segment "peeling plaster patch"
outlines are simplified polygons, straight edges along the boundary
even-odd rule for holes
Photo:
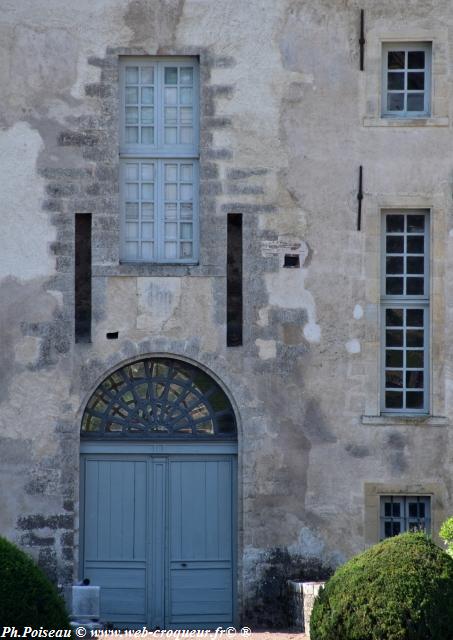
[[[265,307],[260,308],[258,312],[258,319],[257,324],[261,327],[265,327],[269,325],[269,312],[270,308],[269,306],[265,306]]]
[[[0,242],[0,278],[10,275],[23,280],[54,274],[55,262],[48,249],[48,245],[55,237],[55,229],[49,222],[47,216],[41,209],[44,196],[45,181],[37,175],[35,169],[38,156],[43,147],[42,137],[25,122],[18,122],[13,127],[0,133],[0,157],[4,158],[2,179],[0,183],[0,201],[2,205],[2,226],[9,231],[1,235]]]
[[[361,347],[360,343],[357,339],[353,339],[345,343],[346,350],[351,354],[355,354],[360,353],[361,349]]]
[[[322,557],[325,546],[324,541],[315,533],[307,527],[302,527],[299,534],[298,542],[288,547],[288,551],[292,554],[300,554],[309,557]]]
[[[15,356],[15,362],[21,364],[29,364],[33,362],[37,359],[39,355],[40,343],[40,339],[32,336],[25,336],[23,340],[15,345],[14,358]]]
[[[259,350],[259,359],[266,360],[276,358],[276,340],[268,340],[256,339],[255,342]]]
[[[361,305],[357,304],[354,308],[353,315],[354,319],[358,320],[362,318],[364,314],[364,313],[363,309]]]
[[[317,343],[321,341],[321,330],[319,326],[316,322],[316,311],[314,298],[310,292],[305,289],[304,281],[307,273],[306,269],[282,269],[277,272],[265,274],[265,282],[268,293],[270,305],[286,309],[303,309],[307,312],[308,322],[304,328],[304,335],[307,341]]]
[[[308,342],[313,343],[319,343],[321,339],[321,330],[319,325],[314,323],[307,323],[304,327],[303,332],[305,337]]]
[[[137,326],[138,329],[146,329],[152,332],[159,332],[163,330],[166,322],[172,318],[180,302],[181,292],[181,279],[176,277],[167,277],[163,278],[140,278],[137,282],[138,307]]]

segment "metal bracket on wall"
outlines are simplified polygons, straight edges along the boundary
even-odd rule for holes
[[[365,44],[364,27],[364,11],[365,10],[361,9],[360,16],[360,36],[359,40],[360,50],[360,71],[364,71],[364,48]]]
[[[362,164],[359,168],[359,186],[357,195],[358,205],[357,228],[359,232],[361,229],[361,221],[363,193],[363,169]]]

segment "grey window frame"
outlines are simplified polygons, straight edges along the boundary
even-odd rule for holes
[[[381,104],[381,116],[387,118],[400,118],[404,119],[417,118],[427,118],[431,116],[432,84],[432,42],[423,41],[421,42],[386,42],[382,43],[382,81]],[[407,64],[407,52],[424,51],[425,55],[425,80],[423,94],[424,92],[424,109],[421,111],[409,111],[405,109],[401,111],[389,110],[387,106],[387,100],[389,91],[388,86],[388,53],[391,51],[404,51],[406,55],[405,58]],[[407,95],[411,93],[407,88],[407,78],[408,68],[406,63],[404,68],[405,84],[403,92],[405,106],[407,106]]]
[[[380,320],[381,328],[380,340],[381,344],[380,354],[381,360],[380,373],[381,403],[381,414],[393,414],[420,415],[429,414],[430,408],[430,278],[430,231],[431,215],[429,209],[386,209],[382,211],[381,224],[381,249],[380,308],[381,316]],[[386,309],[424,309],[424,322],[423,327],[424,331],[423,350],[424,355],[423,368],[424,377],[423,398],[423,407],[418,409],[412,408],[386,408]],[[424,295],[386,295],[386,240],[387,236],[386,227],[386,219],[387,215],[402,215],[406,217],[412,215],[421,215],[425,216],[424,233]],[[407,389],[405,379],[402,389],[404,395]],[[403,374],[406,375],[406,366],[402,366]],[[403,351],[407,352],[407,348],[403,344]],[[404,251],[403,256],[407,256],[408,252]],[[406,230],[403,234],[406,238]]]
[[[120,197],[120,263],[179,264],[197,265],[199,261],[199,128],[200,113],[199,62],[198,57],[188,56],[125,56],[120,58],[119,75],[120,97],[119,101],[120,111],[120,143],[119,147],[120,167],[119,193]],[[132,258],[126,256],[125,248],[126,235],[125,188],[125,164],[133,160],[154,162],[154,255],[152,259]],[[193,166],[193,211],[192,254],[191,258],[179,257],[166,258],[164,254],[165,239],[163,234],[164,216],[164,163],[173,161],[177,163],[185,160]],[[145,66],[151,64],[155,65],[154,144],[139,144],[127,143],[125,137],[125,66]],[[174,65],[179,67],[187,66],[193,69],[193,144],[165,144],[163,138],[164,123],[163,118],[164,110],[163,93],[165,66]]]
[[[379,529],[380,533],[380,540],[386,539],[393,536],[385,536],[385,524],[388,522],[400,522],[400,533],[410,531],[410,521],[416,518],[409,516],[409,507],[411,503],[417,502],[425,505],[424,531],[429,534],[431,533],[432,518],[431,511],[431,496],[427,495],[392,495],[386,494],[380,496],[380,503],[379,507],[380,511],[380,525]],[[388,516],[385,515],[385,504],[392,503],[397,503],[401,505],[400,513],[400,517]]]

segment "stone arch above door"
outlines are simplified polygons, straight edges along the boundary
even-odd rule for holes
[[[85,439],[132,440],[142,439],[151,440],[165,439],[180,440],[237,440],[237,426],[234,412],[228,397],[215,380],[203,370],[194,365],[175,358],[158,356],[142,358],[118,368],[102,381],[89,399],[82,418],[81,437]]]

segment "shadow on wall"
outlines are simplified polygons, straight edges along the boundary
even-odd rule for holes
[[[333,573],[335,569],[324,564],[317,558],[309,558],[298,555],[291,555],[286,548],[277,548],[270,550],[260,582],[256,585],[254,593],[246,603],[243,623],[254,629],[261,628],[288,629],[290,625],[290,598],[287,584],[287,580],[304,581],[326,581]]]

